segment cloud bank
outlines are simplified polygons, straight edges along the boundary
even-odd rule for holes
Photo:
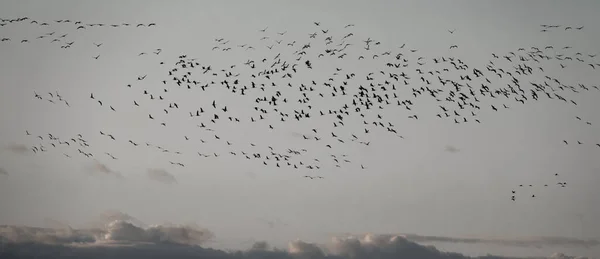
[[[146,243],[159,244],[199,245],[211,239],[214,235],[210,231],[189,226],[167,225],[158,225],[145,228],[139,227],[129,222],[120,220],[115,220],[101,229],[97,228],[87,229],[74,229],[70,227],[62,229],[30,227],[22,226],[0,226],[0,236],[5,243],[11,243],[18,244],[29,243],[53,245],[98,245],[131,244],[141,244]]]
[[[440,243],[455,243],[478,244],[487,244],[522,247],[535,247],[537,248],[554,246],[569,247],[591,248],[600,245],[600,241],[595,239],[581,239],[565,237],[538,237],[516,238],[509,239],[497,238],[491,238],[475,237],[471,238],[455,237],[433,236],[428,236],[412,234],[400,234],[405,238],[411,241],[421,243],[437,242]]]
[[[507,258],[498,256],[470,257],[461,254],[441,251],[432,246],[422,245],[410,240],[439,241],[440,237],[434,237],[411,235],[384,235],[366,234],[360,237],[350,236],[333,238],[328,244],[318,244],[297,240],[290,242],[287,249],[271,248],[267,242],[256,242],[246,251],[225,251],[201,247],[215,237],[211,231],[197,227],[177,225],[157,225],[146,227],[140,227],[134,223],[135,219],[127,214],[112,212],[102,216],[106,220],[112,220],[101,228],[75,229],[68,226],[60,229],[19,226],[0,226],[0,238],[3,244],[0,250],[0,258],[112,258],[117,259],[134,258],[216,258],[229,259],[250,258],[285,259],[289,258],[334,259],[367,259],[376,258],[380,259],[405,258],[434,259],[455,259],[478,258],[484,259]],[[583,257],[573,257],[558,253],[546,258],[561,259],[585,258]]]

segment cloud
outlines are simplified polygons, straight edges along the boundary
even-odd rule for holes
[[[108,224],[104,228],[74,229],[70,227],[60,228],[44,228],[20,226],[0,226],[0,236],[5,243],[13,243],[17,244],[30,243],[52,245],[94,245],[99,246],[122,245],[155,244],[200,245],[208,241],[214,237],[213,233],[205,229],[190,226],[176,225],[156,225],[145,228],[137,226],[130,222],[121,220],[115,220]]]
[[[445,151],[448,152],[452,153],[456,153],[460,151],[461,150],[451,145],[447,145],[445,148]]]
[[[44,221],[44,226],[46,226],[52,228],[67,228],[71,227],[69,225],[58,220],[57,220],[50,218],[45,218]]]
[[[0,167],[0,175],[8,175],[8,171],[7,171],[3,168]]]
[[[252,251],[265,251],[269,250],[269,246],[267,242],[263,241],[259,241],[254,243],[251,248]]]
[[[564,237],[535,237],[513,238],[502,238],[480,237],[457,237],[435,236],[429,236],[413,234],[397,234],[413,242],[422,243],[454,243],[477,244],[487,244],[520,247],[533,247],[537,248],[546,247],[566,247],[591,248],[600,245],[600,240],[594,239],[583,239]]]
[[[29,152],[30,150],[27,146],[20,144],[12,144],[8,146],[7,145],[6,149],[14,153],[19,154],[25,154]]]
[[[102,228],[115,221],[123,221],[130,222],[135,225],[138,226],[143,227],[147,227],[145,224],[136,218],[132,216],[117,210],[108,210],[103,213],[94,221],[93,221],[91,225],[96,228]]]
[[[89,172],[94,174],[99,173],[116,177],[122,179],[124,178],[122,174],[118,172],[112,170],[106,165],[96,160],[94,164],[86,168],[90,171]]]
[[[0,226],[0,235],[2,238],[3,242],[14,243],[30,243],[53,244],[89,243],[95,242],[93,232],[85,230],[83,231],[70,228],[60,229],[42,228],[18,226]]]
[[[461,254],[441,251],[432,246],[425,246],[410,240],[408,235],[383,235],[367,234],[361,237],[350,236],[333,238],[328,244],[318,244],[297,240],[290,242],[286,250],[282,249],[272,248],[265,242],[256,242],[246,251],[226,251],[201,247],[214,237],[211,231],[197,227],[176,225],[157,225],[143,228],[128,221],[136,219],[124,213],[111,212],[101,217],[115,219],[102,228],[78,229],[67,227],[60,229],[19,226],[0,226],[0,237],[4,243],[0,258],[22,258],[26,257],[53,258],[49,255],[58,255],[74,258],[93,258],[108,257],[117,259],[134,258],[210,258],[225,259],[258,258],[277,259],[307,258],[314,259],[368,259],[416,258],[426,259],[507,258],[498,256],[470,257]],[[547,258],[558,259],[567,259],[582,258],[556,253]]]
[[[147,171],[147,175],[150,179],[161,182],[167,184],[172,184],[177,183],[176,177],[163,169],[148,169]]]
[[[172,244],[196,245],[200,245],[213,238],[212,232],[202,229],[197,229],[192,227],[175,225],[170,226],[160,225],[152,226],[146,229],[138,227],[126,221],[113,221],[108,225],[104,235],[100,240],[134,243]]]
[[[549,257],[552,259],[583,259],[587,257],[585,257],[569,256],[562,253],[555,253]]]
[[[300,240],[295,240],[297,241],[290,242],[288,245],[288,251],[289,253],[294,255],[298,255],[304,258],[324,258],[326,254],[325,253],[324,249],[321,248],[317,245],[312,243],[308,243]]]

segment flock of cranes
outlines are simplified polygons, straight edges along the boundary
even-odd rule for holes
[[[117,24],[93,23],[84,23],[81,21],[74,21],[67,19],[44,22],[30,19],[29,17],[20,17],[22,18],[6,19],[0,18],[0,28],[13,24],[27,22],[33,25],[37,25],[43,27],[47,27],[60,24],[69,26],[77,31],[95,27],[108,27],[112,28],[125,27],[149,27],[156,26],[156,23],[140,24],[131,24],[127,23]],[[23,44],[32,42],[33,40],[42,41],[47,41],[53,44],[61,44],[60,49],[66,49],[71,48],[75,41],[69,41],[68,38],[69,34],[58,34],[54,31],[52,31],[30,39],[28,38],[18,39],[19,42]],[[13,40],[9,37],[0,37],[0,42],[10,42]],[[99,47],[103,44],[93,44]],[[99,59],[99,55],[94,57],[95,59]]]
[[[186,54],[179,55],[174,63],[169,64],[162,60],[162,49],[140,52],[138,56],[153,55],[164,73],[134,75],[130,82],[124,82],[121,87],[136,94],[135,98],[124,104],[111,103],[110,97],[91,92],[87,98],[99,109],[108,109],[113,113],[132,108],[148,112],[144,116],[158,127],[170,127],[174,113],[185,115],[202,132],[195,135],[176,136],[194,145],[211,142],[227,147],[229,152],[196,152],[201,159],[227,156],[229,160],[239,158],[275,167],[306,171],[327,170],[352,166],[365,171],[368,167],[345,153],[349,145],[370,146],[372,134],[404,138],[397,126],[400,117],[416,121],[423,117],[436,117],[454,124],[484,123],[483,115],[541,101],[553,101],[570,105],[578,105],[572,95],[600,90],[598,86],[567,82],[545,71],[552,68],[569,69],[597,69],[600,65],[595,53],[581,53],[568,46],[533,46],[523,47],[504,53],[490,53],[488,63],[483,66],[474,66],[451,53],[459,45],[451,44],[447,55],[431,57],[405,44],[394,48],[384,47],[383,43],[372,38],[358,39],[351,24],[338,28],[326,28],[319,22],[312,22],[312,32],[304,37],[291,38],[286,31],[273,31],[268,27],[258,30],[255,43],[236,44],[226,38],[217,38],[208,50],[240,54],[245,59],[224,67],[217,67]],[[316,118],[327,119],[329,124],[310,127],[311,131],[300,134],[303,141],[313,142],[329,153],[329,157],[314,157],[306,147],[291,147],[279,150],[271,146],[256,142],[240,143],[226,138],[214,129],[217,125],[242,124],[246,127],[258,127],[268,131],[277,131],[282,124],[291,122],[309,125]],[[126,158],[107,151],[95,152],[82,134],[60,137],[47,133],[30,134],[29,130],[25,133],[42,141],[30,148],[35,154],[53,149],[61,150],[66,158],[78,155],[93,159],[97,156],[105,155],[113,160]],[[71,48],[76,41],[68,42],[68,34],[58,35],[51,29],[53,25],[68,24],[78,31],[95,27],[151,27],[157,24],[91,24],[78,21],[58,20],[51,22],[36,21],[26,18],[1,19],[0,26],[23,22],[47,27],[49,31],[36,39],[64,44],[60,48]],[[184,153],[174,148],[167,148],[159,144],[121,137],[117,132],[86,132],[86,136],[97,134],[109,141],[120,142],[139,148],[151,148],[157,152],[173,154],[175,158]],[[247,100],[253,105],[243,108],[229,105],[227,98],[216,98],[207,103],[179,103],[174,95],[209,95],[217,90]],[[53,104],[70,106],[69,102],[56,91],[44,93],[36,91],[33,97]],[[417,113],[416,105],[427,99],[436,103],[437,113]],[[353,71],[343,66],[344,63],[369,62],[370,71]],[[581,31],[583,27],[543,25],[543,33],[558,29]],[[0,46],[14,42],[27,43],[29,39],[13,39],[0,35]],[[600,149],[600,144],[565,139],[563,144],[594,145]],[[185,168],[187,162],[171,158],[168,165]],[[556,184],[543,186],[567,187],[567,182],[557,180]],[[314,71],[328,74],[325,78],[312,77]],[[323,179],[323,176],[303,175],[307,179]],[[94,49],[102,49],[103,43],[93,42]],[[594,123],[576,117],[590,127]],[[518,192],[514,189],[510,198],[514,201]],[[99,59],[102,54],[96,54],[90,58]],[[252,111],[250,116],[241,116],[248,111]],[[453,35],[457,33],[454,29],[447,32]],[[341,66],[330,65],[342,61]],[[394,116],[389,116],[392,109]]]

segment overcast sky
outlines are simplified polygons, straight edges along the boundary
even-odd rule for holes
[[[288,241],[325,242],[333,235],[371,233],[389,234],[410,233],[426,236],[487,239],[493,237],[509,240],[543,236],[588,239],[600,237],[599,159],[600,90],[564,93],[578,105],[570,105],[554,100],[515,102],[513,96],[503,103],[511,108],[492,112],[488,98],[481,101],[480,123],[457,124],[434,116],[441,111],[435,101],[416,98],[414,111],[395,109],[380,111],[394,123],[401,138],[380,130],[364,137],[371,145],[356,144],[338,145],[332,152],[300,137],[314,129],[332,132],[330,119],[316,118],[299,122],[249,123],[255,100],[214,87],[211,91],[186,91],[177,87],[167,74],[183,54],[216,71],[237,65],[242,83],[249,86],[251,79],[244,62],[281,55],[291,63],[296,56],[282,45],[295,41],[300,45],[308,41],[310,33],[326,30],[338,40],[352,31],[347,59],[311,59],[315,69],[296,72],[292,89],[280,79],[281,94],[296,94],[299,83],[325,82],[338,67],[363,79],[370,72],[379,73],[385,64],[368,57],[361,63],[356,58],[364,52],[364,40],[371,38],[381,52],[404,53],[414,64],[403,71],[412,76],[411,83],[419,83],[414,61],[423,56],[428,70],[434,57],[455,56],[465,63],[488,74],[485,67],[494,54],[505,55],[520,48],[555,46],[556,52],[575,58],[578,51],[587,62],[600,63],[600,57],[588,57],[600,52],[599,1],[327,1],[277,2],[257,1],[217,2],[167,1],[3,1],[0,5],[0,18],[27,17],[31,20],[0,27],[0,37],[12,40],[0,42],[0,120],[0,225],[47,226],[49,219],[84,229],[107,210],[124,212],[147,224],[193,223],[214,232],[213,246],[240,249],[260,240],[285,248]],[[330,153],[347,154],[351,162],[341,168],[324,167],[319,170],[280,168],[226,154],[230,151],[250,150],[249,143],[280,150],[309,148],[311,157],[327,160]],[[532,81],[544,82],[544,75],[559,78],[565,85],[599,85],[600,70],[575,61],[562,70],[558,60],[549,60],[532,76],[521,79],[522,86],[528,90]],[[600,248],[516,248],[508,246],[436,243],[437,248],[471,254],[542,256],[558,251],[576,255],[600,256]],[[230,114],[243,122],[214,126],[214,133],[199,129],[186,112],[209,106],[214,101],[228,107]],[[82,134],[95,158],[82,157],[74,147],[48,148],[48,152],[33,153],[30,148],[39,144],[38,134],[46,138],[48,133],[66,140]],[[140,93],[145,89],[159,95],[164,87],[171,89],[163,103],[153,102]],[[338,131],[348,134],[363,133],[360,116]],[[178,102],[185,112],[164,117],[165,102]],[[63,19],[108,25],[76,30],[77,25],[54,22]],[[341,107],[344,102],[332,98],[314,101],[313,107]],[[212,51],[217,37],[230,41],[231,51]],[[144,147],[146,142],[182,152],[179,156]],[[70,106],[45,100],[57,92]],[[148,119],[150,113],[170,124],[165,128]],[[544,33],[540,24],[554,24],[564,26]],[[232,148],[214,139],[216,134],[234,144]],[[197,153],[220,153],[220,157],[200,158]],[[236,47],[245,43],[257,47],[253,52]],[[511,190],[518,190],[521,198],[511,202]],[[321,175],[325,179],[309,180],[302,175]],[[498,67],[512,68],[511,64],[497,59]],[[323,51],[323,44],[314,44],[309,51]],[[284,42],[271,50],[264,45],[278,44],[273,39],[280,39]],[[104,102],[103,107],[90,98],[90,93]],[[100,131],[114,135],[118,142],[101,135]],[[173,166],[169,161],[185,163],[185,167]],[[565,188],[555,185],[559,181],[569,183]],[[300,107],[295,98],[288,106]],[[565,26],[585,28],[564,31]],[[49,25],[30,24],[32,19]],[[74,42],[70,48],[60,48],[68,42]],[[35,99],[34,92],[43,96],[44,100]],[[406,118],[418,113],[419,120]],[[409,87],[405,99],[413,97]],[[271,36],[268,44],[260,37]],[[519,184],[536,186],[519,189]],[[109,25],[131,23],[129,27]],[[140,143],[136,148],[126,140]],[[151,27],[136,24],[157,23]],[[359,85],[348,85],[352,92]]]

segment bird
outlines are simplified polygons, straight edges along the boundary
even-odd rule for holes
[[[328,28],[323,23],[307,21],[307,25],[316,27],[304,34],[294,34],[285,30],[271,34],[266,27],[254,33],[256,38],[251,40],[265,45],[264,51],[230,63],[211,64],[209,59],[194,59],[183,53],[171,58],[160,47],[153,50],[137,50],[131,55],[145,56],[143,62],[161,64],[159,73],[141,72],[119,84],[124,92],[115,94],[129,104],[145,111],[141,113],[133,112],[131,116],[148,116],[147,129],[154,127],[164,131],[177,125],[183,134],[176,135],[190,147],[200,149],[197,153],[201,159],[226,157],[234,163],[239,158],[281,170],[327,170],[351,166],[366,171],[372,169],[363,161],[358,162],[341,154],[351,149],[354,142],[367,152],[376,152],[376,141],[386,134],[390,143],[409,137],[399,132],[402,128],[394,125],[410,123],[434,123],[431,118],[443,123],[449,122],[456,127],[477,127],[487,115],[491,118],[503,112],[518,112],[518,104],[529,104],[538,101],[576,104],[575,94],[585,94],[593,85],[574,83],[545,72],[561,64],[564,69],[594,68],[598,66],[590,54],[556,46],[523,46],[485,56],[490,63],[481,66],[470,63],[455,54],[443,54],[433,57],[423,54],[422,50],[406,48],[404,43],[397,49],[386,48],[384,42],[361,36],[351,28],[355,24]],[[251,138],[246,132],[262,131],[270,137],[281,136],[287,130],[296,130],[304,150],[284,140],[279,141],[282,148],[270,147]],[[245,41],[230,47],[228,39],[216,38],[215,43],[207,48],[216,50],[213,55],[226,55],[240,48],[255,49]],[[177,138],[173,142],[174,146],[167,149],[147,140],[138,139],[146,142],[146,147],[133,140],[131,145],[173,156],[184,153],[175,150]],[[123,114],[128,106],[121,107],[111,100],[105,100],[101,92],[89,96],[103,106],[103,100],[114,113]],[[84,156],[88,154],[86,148],[95,142],[85,142],[76,138],[67,145],[80,145]],[[57,102],[53,91],[51,96],[35,94],[34,98]],[[435,102],[431,115],[417,107]],[[589,141],[578,140],[578,145],[570,145],[563,148],[584,148]],[[82,29],[89,30],[103,25],[81,23]],[[104,135],[117,143],[123,141],[115,132],[116,138],[104,131]],[[39,42],[51,42],[55,37],[41,35]],[[364,70],[352,71],[354,65],[363,62]],[[565,136],[564,144],[575,141],[577,136]],[[235,132],[242,137],[240,143],[229,136]],[[43,138],[44,144],[52,149],[52,139]],[[135,27],[152,27],[155,23],[140,23]],[[327,63],[328,57],[341,63],[337,66]],[[176,166],[190,165],[184,161],[171,162]],[[197,132],[191,131],[186,120],[190,120]],[[214,138],[201,137],[209,130]],[[162,91],[156,92],[154,85],[160,83]],[[128,26],[124,24],[112,24],[112,28]],[[323,179],[323,176],[306,176],[311,179]],[[361,129],[354,125],[355,121],[364,125]],[[591,127],[591,122],[577,118]],[[448,43],[450,50],[459,47]],[[103,44],[92,42],[98,49]],[[321,154],[334,156],[328,160]],[[37,146],[34,152],[44,152]],[[512,198],[514,202],[516,193],[513,189]],[[556,27],[543,27],[548,31]],[[105,150],[112,156],[113,151]],[[311,76],[318,71],[319,76]],[[376,135],[378,139],[368,139]],[[166,136],[174,135],[161,132]]]

